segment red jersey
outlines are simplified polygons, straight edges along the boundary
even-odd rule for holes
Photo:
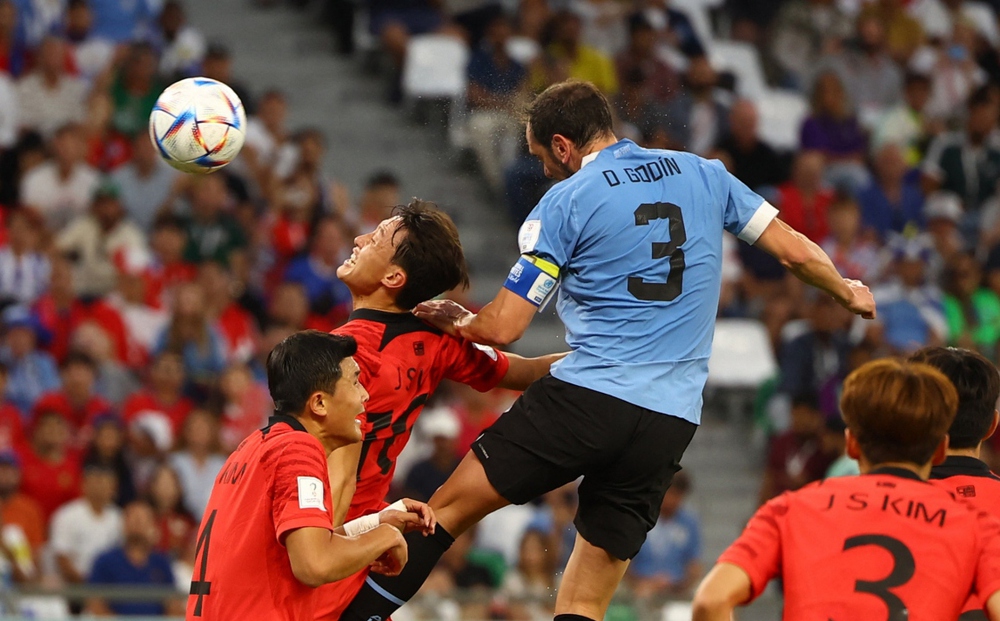
[[[333,517],[325,451],[320,443],[293,417],[276,415],[269,419],[268,426],[249,435],[230,456],[215,482],[198,534],[192,583],[187,604],[186,619],[208,621],[266,619],[270,621],[312,620],[316,590],[295,579],[284,544],[285,538],[291,531],[307,527],[333,530]]]
[[[777,497],[765,504],[754,516],[741,536],[721,555],[719,562],[739,566],[750,576],[753,598],[761,593],[771,578],[782,577],[785,596],[783,619],[790,621],[845,621],[853,619],[887,619],[917,621],[956,620],[974,586],[984,593],[1000,591],[1000,521],[958,500],[944,490],[920,480],[912,471],[885,467],[867,475],[829,479]]]
[[[78,453],[68,451],[60,462],[55,463],[42,459],[29,446],[20,452],[22,478],[20,491],[37,502],[42,511],[46,524],[57,509],[62,505],[80,496],[81,472],[81,464]]]
[[[125,401],[122,408],[122,414],[125,422],[130,423],[144,413],[151,412],[161,414],[170,420],[175,437],[179,436],[184,422],[194,407],[193,403],[185,397],[180,397],[170,405],[163,403],[152,393],[144,390],[134,394]]]
[[[949,456],[942,464],[932,469],[931,482],[952,493],[958,498],[966,501],[979,510],[1000,519],[1000,477],[992,473],[984,462],[976,458],[964,456]],[[986,620],[986,615],[982,613],[985,602],[976,594],[970,598],[963,609],[963,613],[981,612],[982,616],[962,616],[963,621]]]
[[[448,335],[420,320],[410,313],[391,313],[367,309],[353,311],[348,322],[334,332],[354,337],[358,343],[358,351],[354,357],[361,370],[360,381],[370,396],[365,408],[369,429],[364,438],[358,469],[357,486],[347,516],[348,521],[384,508],[398,456],[408,440],[414,423],[428,398],[445,378],[466,384],[482,392],[493,389],[507,373],[509,361],[502,352]],[[321,587],[316,619],[335,620],[360,588],[367,573],[367,568],[352,577]]]
[[[20,449],[26,442],[23,425],[23,416],[18,408],[12,404],[4,402],[0,404],[0,452]]]
[[[122,362],[127,362],[129,357],[129,344],[128,333],[121,315],[116,308],[102,299],[86,303],[80,300],[74,300],[68,309],[59,309],[51,295],[45,295],[37,301],[34,309],[44,327],[53,335],[47,350],[59,361],[63,361],[68,352],[70,337],[77,327],[86,322],[93,321],[102,328],[111,340],[116,359]]]
[[[91,423],[97,417],[103,414],[113,413],[113,408],[107,401],[98,395],[92,395],[82,407],[78,408],[73,407],[65,393],[58,391],[44,394],[36,403],[33,409],[33,420],[37,420],[41,413],[54,412],[60,415],[76,430]]]

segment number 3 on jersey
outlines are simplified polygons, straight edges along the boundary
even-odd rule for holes
[[[666,282],[645,282],[641,276],[630,276],[628,280],[628,290],[637,300],[667,302],[677,298],[682,292],[685,263],[684,251],[679,247],[687,241],[683,217],[680,207],[671,203],[641,204],[634,212],[635,226],[648,226],[651,221],[666,218],[669,222],[670,242],[652,242],[652,259],[657,260],[669,258],[669,272]]]
[[[888,610],[888,621],[908,621],[908,611],[904,602],[890,590],[903,585],[911,579],[915,573],[915,560],[910,550],[902,541],[886,535],[876,534],[868,534],[851,537],[846,540],[844,546],[844,551],[863,546],[877,546],[889,552],[893,559],[893,566],[889,574],[883,579],[876,581],[856,580],[855,585],[855,592],[866,593],[879,598],[884,602]]]

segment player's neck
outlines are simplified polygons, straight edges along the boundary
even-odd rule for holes
[[[965,457],[969,457],[977,459],[981,459],[981,444],[973,448],[961,449],[953,449],[949,448],[947,452],[947,456]]]
[[[585,157],[591,154],[600,152],[604,149],[617,143],[620,140],[612,133],[607,134],[595,139],[584,147],[580,149],[580,154],[581,160]]]
[[[859,462],[859,467],[862,474],[868,474],[875,470],[889,468],[901,469],[910,471],[918,475],[922,480],[926,480],[930,477],[931,467],[930,463],[920,466],[907,462],[888,462],[875,464],[871,464],[862,458]]]
[[[381,291],[377,291],[371,295],[352,295],[352,300],[353,310],[369,309],[391,313],[404,313],[409,311],[400,308],[396,305],[394,300],[386,295]]]

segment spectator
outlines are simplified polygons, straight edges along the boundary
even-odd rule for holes
[[[19,18],[17,6],[13,0],[3,0],[0,4],[0,70],[14,78],[20,78],[28,68],[28,47],[23,28],[19,28]]]
[[[565,568],[574,545],[577,534],[573,521],[578,509],[576,489],[578,484],[574,481],[543,495],[543,502],[532,521],[527,525],[527,530],[537,530],[549,534],[553,552],[556,559],[556,568],[557,574],[562,572]]]
[[[426,502],[454,471],[458,464],[456,440],[460,431],[458,419],[447,409],[442,408],[435,411],[432,416],[423,418],[421,428],[424,436],[432,440],[432,453],[425,459],[413,465],[406,477],[404,485],[406,497]]]
[[[126,450],[133,480],[139,496],[147,495],[150,480],[157,467],[167,459],[169,453],[174,446],[175,440],[170,421],[162,414],[150,411],[141,413],[132,420],[128,427],[127,445]]]
[[[89,427],[98,416],[112,412],[112,407],[108,402],[96,394],[97,367],[93,359],[83,353],[71,352],[62,363],[60,371],[62,389],[44,394],[34,406],[32,417],[36,418],[45,412],[58,412],[71,426],[75,432],[84,427]]]
[[[218,453],[219,441],[219,427],[217,419],[208,412],[201,410],[195,410],[190,414],[185,422],[180,449],[170,455],[169,462],[180,479],[184,497],[184,507],[196,520],[200,520],[208,501],[215,479],[225,463],[225,458]]]
[[[224,212],[228,198],[223,178],[217,175],[208,175],[193,182],[191,190],[191,218],[187,228],[188,238],[185,259],[192,263],[199,263],[205,260],[212,260],[228,265],[229,255],[235,250],[246,246],[245,234],[230,214]]]
[[[74,331],[69,345],[71,351],[79,352],[89,357],[94,361],[97,371],[97,378],[94,389],[97,395],[111,404],[113,410],[117,412],[126,399],[138,389],[138,383],[132,373],[117,359],[112,340],[104,328],[94,321],[89,320],[80,324]]]
[[[923,197],[917,184],[907,174],[907,165],[902,147],[893,143],[887,143],[874,153],[874,175],[870,182],[858,192],[857,198],[862,210],[862,220],[866,228],[876,233],[881,240],[886,240],[891,233],[907,233],[923,228],[924,220],[922,215]]]
[[[984,202],[995,193],[1000,175],[1000,144],[996,136],[997,120],[1000,110],[996,98],[990,89],[984,87],[975,91],[968,100],[968,115],[964,130],[941,135],[931,143],[922,167],[922,184],[925,194],[941,189],[955,193],[961,198],[968,212],[976,214]]]
[[[42,251],[42,238],[44,234],[44,222],[38,213],[28,208],[23,208],[9,213],[5,223],[7,227],[7,241],[0,249],[0,301],[28,305],[33,304],[48,288],[51,271],[50,262]]]
[[[838,413],[837,392],[840,381],[845,377],[849,346],[847,330],[850,318],[829,296],[815,295],[806,308],[806,328],[804,332],[787,340],[780,348],[779,355],[780,376],[779,391],[789,397],[804,394],[817,395],[820,409],[825,413],[834,414]]]
[[[300,330],[306,327],[309,312],[308,301],[304,288],[300,283],[280,283],[274,290],[268,308],[268,322],[287,326],[295,330]]]
[[[93,34],[93,15],[88,0],[69,0],[66,10],[66,37],[71,50],[73,63],[77,68],[81,77],[91,84],[103,77],[110,68],[114,60],[116,51],[114,43],[106,38]]]
[[[802,124],[800,141],[802,150],[815,150],[821,152],[827,159],[826,175],[832,184],[853,191],[868,181],[868,175],[863,165],[866,147],[865,136],[856,116],[849,107],[849,101],[842,82],[834,71],[826,71],[819,75],[814,85],[811,99],[812,113]]]
[[[671,484],[664,496],[656,524],[648,534],[645,542],[628,569],[633,591],[638,598],[647,598],[668,593],[689,595],[704,571],[701,562],[701,529],[696,515],[683,504],[690,491],[690,480],[683,471],[675,474]]]
[[[672,7],[672,0],[645,0],[639,5],[644,5],[642,12],[643,16],[656,28],[661,44],[677,50],[689,58],[704,55],[706,51],[692,22],[685,13]]]
[[[887,53],[898,63],[904,65],[918,48],[924,43],[924,33],[920,22],[908,13],[905,6],[907,3],[901,0],[877,0],[863,4],[859,19],[877,19],[885,33]]]
[[[982,1],[950,0],[916,0],[910,8],[911,14],[918,20],[929,38],[938,39],[947,38],[956,24],[966,24],[990,45],[995,46],[1000,42],[1000,38],[995,21],[996,4],[990,0]]]
[[[92,466],[113,471],[117,477],[117,484],[116,505],[124,506],[136,498],[136,491],[125,449],[125,430],[120,418],[112,414],[105,414],[96,418],[93,423],[93,436],[82,461],[85,469]]]
[[[491,20],[479,48],[473,52],[468,68],[468,87],[467,98],[470,109],[468,128],[471,147],[476,154],[479,167],[491,189],[498,194],[502,188],[503,172],[515,158],[522,127],[516,112],[526,85],[526,69],[508,55],[506,46],[512,34],[512,27],[508,18],[502,15]]]
[[[85,147],[80,127],[76,125],[64,125],[57,130],[52,141],[53,159],[33,168],[23,176],[20,186],[20,196],[23,203],[36,209],[44,216],[50,231],[59,231],[72,219],[85,213],[90,204],[94,192],[100,183],[98,173],[85,163]]]
[[[250,434],[266,425],[268,416],[273,412],[274,407],[266,385],[255,380],[249,368],[245,365],[236,363],[226,368],[219,380],[219,397],[220,403],[218,409],[222,413],[220,434],[222,450],[226,453],[231,453]]]
[[[826,186],[823,177],[825,158],[820,151],[802,151],[797,154],[793,165],[791,179],[778,188],[778,205],[782,219],[794,228],[816,243],[822,243],[828,234],[827,210],[834,197],[834,192]]]
[[[38,556],[42,553],[46,538],[45,521],[41,506],[30,497],[21,492],[21,461],[14,451],[0,451],[0,519],[3,523],[3,531],[2,544],[6,550],[4,555],[12,561],[16,582],[31,582],[38,577]]]
[[[628,45],[616,59],[616,67],[619,76],[625,76],[636,71],[641,77],[640,95],[643,100],[663,105],[676,96],[680,90],[680,79],[675,69],[662,60],[657,54],[657,31],[643,13],[637,13],[628,18],[629,33]]]
[[[78,295],[103,297],[114,288],[117,274],[114,259],[117,253],[145,252],[145,239],[141,230],[128,219],[119,198],[119,188],[106,179],[95,191],[89,214],[77,217],[56,238],[56,247],[72,259],[75,265],[74,281]]]
[[[65,504],[53,515],[51,527],[51,547],[54,552],[59,575],[65,583],[78,584],[84,582],[90,574],[95,560],[99,555],[117,545],[122,535],[122,512],[113,504],[117,491],[117,477],[114,471],[102,467],[90,466],[84,472],[82,486],[82,497]]]
[[[955,24],[951,33],[951,40],[936,48],[925,47],[911,59],[911,65],[921,71],[928,73],[932,78],[931,95],[925,110],[928,117],[947,123],[961,119],[962,106],[972,94],[986,82],[987,75],[977,64],[973,52],[976,47],[976,36],[973,26],[960,22]]]
[[[115,290],[106,297],[107,303],[119,313],[126,329],[128,348],[128,357],[124,362],[134,368],[139,368],[148,362],[149,354],[156,342],[157,338],[170,320],[169,312],[150,303],[155,300],[150,290],[151,256],[143,249],[134,247],[117,252],[113,258],[117,274]]]
[[[924,112],[931,93],[931,80],[927,74],[910,71],[904,76],[903,101],[886,112],[876,123],[872,135],[871,146],[873,153],[877,153],[890,144],[898,145],[903,151],[906,167],[914,167],[919,165],[928,142],[932,136],[940,131],[939,124],[926,117]]]
[[[89,0],[94,16],[94,26],[95,34],[119,44],[131,41],[147,32],[155,16],[158,3],[153,0],[138,0],[123,5],[120,0]]]
[[[46,525],[57,508],[78,496],[80,491],[81,464],[79,456],[70,446],[71,434],[70,424],[57,411],[46,411],[33,418],[30,429],[31,441],[20,453],[22,465],[22,492],[37,502],[42,509]]]
[[[822,244],[824,250],[832,260],[840,273],[846,278],[856,279],[871,284],[880,280],[883,267],[879,249],[868,237],[862,234],[861,223],[861,215],[857,202],[849,196],[840,196],[832,202],[827,212],[830,234]]]
[[[617,93],[618,83],[613,62],[601,52],[581,43],[582,23],[578,16],[567,10],[559,12],[552,16],[547,25],[542,40],[544,50],[542,58],[531,74],[531,89],[538,92],[550,84],[570,78],[585,80],[591,82],[609,97]]]
[[[941,294],[938,288],[926,279],[927,265],[931,257],[931,242],[924,236],[907,239],[900,236],[890,240],[889,248],[892,253],[894,278],[888,283],[873,290],[880,314],[875,325],[881,327],[885,343],[894,351],[901,354],[907,354],[921,347],[943,345],[946,340],[948,332],[946,319],[943,314]]]
[[[232,363],[239,362],[247,362],[252,359],[256,351],[259,335],[255,319],[234,299],[238,292],[231,273],[227,268],[218,263],[208,261],[201,264],[199,272],[199,281],[205,291],[214,292],[206,300],[206,311],[223,342],[225,360]]]
[[[273,176],[280,178],[286,176],[294,159],[294,147],[289,141],[289,133],[286,127],[287,111],[287,102],[284,94],[277,90],[269,90],[261,96],[257,114],[248,119],[244,149],[240,152],[252,179],[256,182],[258,192],[270,192]]]
[[[369,5],[369,28],[371,33],[377,37],[397,68],[401,68],[404,62],[409,38],[414,35],[427,34],[439,31],[445,26],[445,17],[440,8],[441,4],[430,0],[373,0]]]
[[[336,270],[348,254],[343,228],[338,220],[328,217],[320,220],[315,226],[309,253],[292,261],[285,273],[283,281],[301,284],[307,296],[311,315],[331,318],[331,330],[345,320],[351,309],[351,301],[350,290],[336,277]]]
[[[814,392],[793,396],[791,412],[791,424],[789,430],[771,439],[759,499],[760,505],[787,491],[794,491],[813,481],[820,480],[839,455],[823,452],[822,435],[824,427],[824,415],[819,409],[817,396]]]
[[[223,370],[225,360],[223,339],[209,321],[206,312],[205,292],[199,284],[185,284],[178,288],[171,322],[159,336],[154,352],[155,356],[166,351],[178,354],[182,357],[190,389],[203,395],[207,394],[213,385],[217,375]]]
[[[549,606],[544,606],[534,602],[512,607],[513,618],[538,619],[546,619],[552,615],[556,585],[556,549],[549,534],[539,530],[530,529],[525,531],[520,541],[517,565],[507,572],[501,587],[501,594],[515,598],[528,598],[549,599]]]
[[[110,93],[114,104],[114,113],[112,119],[112,124],[115,130],[128,137],[141,133],[146,133],[150,115],[157,99],[165,86],[157,76],[157,55],[149,43],[133,43],[130,47],[123,66],[111,87]]]
[[[475,535],[474,527],[457,537],[451,547],[442,555],[440,560],[426,580],[422,590],[447,596],[457,589],[476,589],[483,590],[498,587],[488,567],[477,562],[470,555]],[[465,611],[467,617],[469,611]]]
[[[89,584],[112,585],[162,586],[173,587],[174,579],[170,558],[154,549],[158,533],[153,509],[146,501],[134,501],[125,507],[123,518],[123,544],[99,555],[95,560],[88,579]],[[154,616],[182,614],[182,606],[175,598],[162,602],[123,602],[105,601],[97,598],[88,600],[87,611],[92,614],[103,615],[145,615]]]
[[[17,86],[18,96],[18,111],[21,128],[40,132],[43,136],[50,137],[61,127],[71,123],[78,123],[84,120],[87,86],[85,82],[68,74],[65,67],[65,59],[67,54],[65,42],[60,38],[51,35],[44,38],[39,47],[33,71],[19,79]]]
[[[947,341],[949,345],[978,351],[991,360],[996,361],[998,357],[997,344],[1000,339],[1000,297],[990,289],[982,286],[982,272],[974,256],[967,254],[959,254],[947,267],[944,274],[945,294],[943,298],[944,313],[948,326],[948,334]]]
[[[792,0],[784,3],[773,24],[770,51],[770,58],[780,76],[781,83],[802,89],[807,86],[816,67],[824,55],[838,48],[840,44],[852,34],[853,26],[851,21],[838,6],[834,0]]]
[[[27,440],[24,431],[25,415],[5,396],[9,375],[6,365],[0,362],[0,453],[23,450]]]
[[[165,212],[154,220],[150,243],[153,254],[152,261],[147,272],[147,295],[152,306],[159,308],[172,306],[175,290],[179,285],[192,282],[198,274],[195,265],[186,261],[184,253],[188,243],[187,232],[184,220]]]
[[[16,85],[9,75],[0,71],[0,149],[9,150],[16,146],[19,136],[20,126],[18,92]],[[0,8],[0,21],[4,9]],[[2,56],[0,56],[0,64],[2,64]],[[0,22],[0,29],[4,28]],[[2,37],[2,30],[0,30],[0,37]],[[0,39],[0,46],[4,45]],[[0,2],[0,7],[4,5]]]
[[[390,217],[394,207],[401,204],[400,193],[400,182],[398,178],[392,171],[382,170],[372,174],[366,182],[365,187],[359,202],[359,212],[355,228],[362,233],[373,230],[382,221]]]
[[[37,317],[25,307],[16,305],[7,307],[0,316],[4,330],[3,344],[0,348],[0,362],[4,363],[9,371],[6,389],[6,398],[23,412],[30,412],[39,398],[45,393],[59,388],[60,383],[59,374],[54,360],[48,353],[38,349],[39,341],[44,341],[47,336]]]
[[[207,46],[202,62],[200,75],[224,83],[232,89],[243,104],[245,111],[248,115],[256,111],[249,89],[232,73],[232,57],[228,47],[218,43],[212,43]]]
[[[158,525],[158,539],[155,547],[158,551],[166,554],[175,559],[182,557],[196,533],[198,525],[183,506],[183,491],[179,477],[170,465],[162,464],[153,473],[149,485],[148,499],[154,511]]]
[[[142,389],[131,396],[125,403],[122,410],[124,420],[129,424],[145,412],[153,412],[165,416],[171,423],[174,434],[179,436],[186,419],[194,407],[193,403],[183,395],[185,375],[182,357],[176,352],[164,351],[154,358],[149,368],[148,382]]]
[[[187,24],[183,6],[180,0],[167,0],[164,4],[159,16],[160,36],[160,57],[159,70],[162,75],[170,77],[185,77],[197,74],[206,52],[207,45],[203,35],[195,28]]]
[[[886,40],[886,33],[881,21],[873,16],[861,16],[857,22],[857,49],[839,53],[828,60],[825,64],[837,73],[858,114],[861,124],[867,128],[873,127],[880,116],[898,102],[902,94],[902,72],[889,55]]]
[[[717,75],[706,56],[698,56],[690,59],[685,78],[686,89],[668,104],[665,116],[669,125],[665,128],[675,146],[704,156],[728,133],[728,111],[716,98]]]
[[[927,266],[929,280],[933,282],[941,282],[942,273],[946,265],[965,251],[967,245],[961,234],[959,229],[964,217],[961,200],[952,193],[939,191],[928,195],[925,200],[923,217],[926,222],[927,235],[933,247],[931,258]]]
[[[145,233],[150,234],[157,216],[166,202],[178,174],[176,170],[170,167],[156,152],[153,144],[145,133],[138,133],[132,140],[132,157],[129,162],[115,170],[111,176],[112,183],[119,188],[120,198],[130,219]]]
[[[730,110],[728,133],[716,147],[728,155],[732,163],[732,174],[749,187],[753,189],[779,185],[787,179],[787,164],[784,157],[780,156],[773,148],[759,137],[759,116],[755,105],[751,100],[741,99],[734,103]]]

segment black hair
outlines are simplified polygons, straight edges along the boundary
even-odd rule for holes
[[[388,170],[378,170],[370,175],[367,180],[365,186],[368,189],[380,187],[400,187],[400,182],[396,174]]]
[[[357,344],[353,337],[330,334],[314,330],[306,330],[290,335],[276,346],[268,355],[266,363],[268,386],[277,413],[294,416],[301,414],[311,395],[319,391],[333,393],[341,375],[341,362],[357,352]]]
[[[550,86],[535,98],[528,108],[526,116],[534,139],[547,149],[551,148],[552,139],[556,135],[561,135],[571,141],[578,147],[583,147],[602,135],[613,133],[613,124],[611,108],[607,99],[594,84],[580,80],[568,80]]]
[[[186,223],[184,219],[171,213],[162,213],[156,217],[153,223],[152,228],[153,231],[164,229],[174,229],[186,233],[187,229]]]
[[[977,448],[992,424],[1000,392],[1000,376],[995,366],[978,352],[959,348],[929,347],[919,350],[910,356],[909,361],[925,363],[941,371],[951,382],[957,391],[959,399],[958,410],[949,430],[949,447],[955,449]]]
[[[815,391],[807,390],[798,393],[793,396],[791,402],[792,407],[804,407],[818,411],[820,402],[818,394]]]
[[[972,92],[967,101],[967,106],[969,109],[993,103],[995,100],[993,87],[987,85],[983,85]]]
[[[405,236],[398,241],[392,262],[406,272],[406,282],[397,295],[395,302],[397,307],[407,310],[458,286],[469,287],[469,276],[457,228],[449,216],[430,202],[414,199],[408,205],[395,207],[393,214],[401,219],[394,235],[405,231]]]
[[[90,370],[96,374],[98,365],[94,359],[88,354],[78,351],[70,351],[60,365],[60,369],[64,370],[74,365],[78,365],[87,366]]]

